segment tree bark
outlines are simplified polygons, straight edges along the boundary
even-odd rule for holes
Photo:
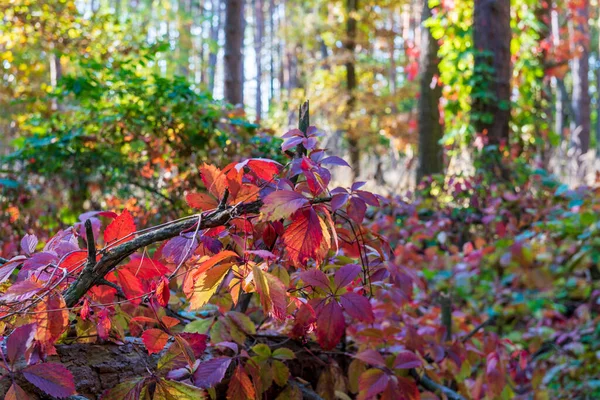
[[[443,148],[440,142],[443,135],[442,127],[440,123],[439,103],[442,92],[442,88],[435,79],[439,74],[438,57],[439,43],[432,37],[429,28],[423,27],[421,31],[421,40],[422,48],[420,66],[422,70],[420,81],[420,91],[418,116],[419,136],[419,164],[417,172],[417,181],[421,180],[424,176],[443,172],[444,167],[443,156]],[[432,15],[428,4],[428,0],[424,0],[422,19],[423,24]]]
[[[581,36],[581,40],[574,41],[577,56],[573,59],[572,66],[572,74],[573,86],[572,99],[574,114],[571,124],[571,141],[573,146],[578,150],[578,154],[584,154],[588,152],[590,143],[590,132],[591,128],[590,113],[589,77],[589,27],[587,22],[589,15],[589,0],[584,0],[581,8],[575,12],[576,18],[574,22],[576,32]]]
[[[474,114],[476,132],[487,134],[488,144],[499,146],[507,144],[509,139],[511,62],[510,47],[511,36],[510,19],[510,0],[475,0],[474,11],[473,39],[477,53],[475,57],[475,76],[478,80],[473,89],[475,96],[472,107]]]
[[[256,87],[255,102],[256,122],[259,123],[262,117],[262,44],[264,36],[264,5],[263,0],[254,0],[255,6],[254,12],[255,18],[255,34],[254,38],[256,73]]]
[[[351,164],[353,171],[354,179],[360,175],[360,153],[358,137],[351,124],[351,116],[355,106],[356,98],[355,91],[357,83],[355,64],[355,54],[357,30],[357,21],[354,15],[358,10],[358,0],[347,0],[347,21],[346,32],[347,36],[345,44],[348,60],[345,65],[346,69],[347,100],[346,107],[347,138],[349,149]]]
[[[245,21],[244,12],[244,0],[226,0],[225,37],[225,53],[224,57],[225,71],[224,85],[225,89],[225,100],[230,103],[236,105],[243,105],[243,53],[242,55],[243,46]]]
[[[179,34],[178,53],[178,69],[179,74],[187,78],[190,74],[190,50],[192,46],[191,30],[192,24],[190,17],[191,8],[189,0],[179,0],[178,4],[177,21]]]
[[[210,38],[211,42],[212,42],[210,46],[211,50],[209,54],[208,65],[208,89],[212,96],[214,94],[215,80],[217,63],[219,35],[221,28],[222,15],[221,4],[221,0],[213,0],[212,2],[211,11],[213,15],[211,19]]]

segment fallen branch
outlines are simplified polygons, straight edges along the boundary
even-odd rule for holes
[[[451,400],[466,400],[465,398],[456,392],[451,389],[447,387],[437,383],[430,378],[426,374],[420,375],[414,368],[408,371],[412,377],[424,388],[435,393],[440,393],[444,395]]]

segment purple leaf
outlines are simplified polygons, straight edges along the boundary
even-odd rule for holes
[[[43,363],[41,364],[32,365],[22,370],[24,377],[31,383],[49,395],[59,398],[65,398],[75,394],[75,385],[71,372],[61,364],[55,363]]]
[[[319,269],[314,268],[303,272],[300,274],[300,278],[307,284],[317,288],[328,289],[330,284],[329,278]]]
[[[192,237],[187,237],[182,235],[169,240],[164,247],[162,251],[162,258],[169,263],[178,264],[192,256],[198,246],[198,240]]]
[[[354,264],[347,264],[339,269],[336,273],[334,278],[334,282],[336,286],[336,290],[340,288],[345,287],[351,283],[357,276],[362,269],[362,267],[358,265]]]
[[[16,283],[8,288],[8,290],[0,297],[0,301],[7,302],[18,302],[26,300],[34,296],[38,292],[43,289],[40,285],[32,281],[28,280],[24,280]]]
[[[374,318],[371,304],[367,298],[361,295],[352,292],[348,292],[340,297],[340,302],[345,311],[352,317],[359,320],[369,323],[373,322]]]
[[[23,260],[27,260],[25,256],[16,256],[0,267],[0,283],[2,283],[10,277],[12,273],[18,266],[22,264]]]
[[[26,324],[15,329],[10,335],[7,340],[7,355],[12,367],[20,356],[24,356],[26,351],[32,344],[36,331],[36,324]]]
[[[375,207],[379,206],[379,201],[375,195],[369,192],[360,190],[357,190],[355,193],[363,200],[368,204]]]
[[[361,199],[357,197],[352,197],[347,208],[347,212],[349,217],[354,221],[359,224],[363,221],[366,211],[366,203]]]
[[[303,142],[304,138],[302,137],[293,137],[291,138],[286,140],[282,145],[282,150],[285,151],[295,147],[299,144]]]
[[[219,358],[214,358],[200,364],[194,373],[193,377],[194,385],[201,388],[209,388],[219,383],[223,379],[232,359],[228,357],[217,357]]]
[[[282,135],[282,138],[287,138],[300,136],[301,137],[305,136],[304,135],[302,131],[296,128],[289,131]]]
[[[34,252],[38,242],[37,236],[29,234],[27,234],[22,238],[21,243],[21,247],[24,253],[28,255],[30,255]]]
[[[401,351],[398,353],[394,362],[394,367],[400,369],[404,369],[417,368],[422,365],[422,361],[411,351]]]
[[[361,182],[354,182],[351,187],[351,190],[354,191],[358,190],[359,189],[367,183],[363,181],[359,181]]]
[[[342,208],[349,198],[349,195],[346,193],[337,193],[339,194],[335,194],[332,196],[331,205],[332,211],[336,212],[335,211]]]
[[[385,361],[381,354],[375,350],[370,349],[361,352],[355,355],[354,357],[366,363],[379,367],[385,367]]]
[[[351,166],[346,162],[346,161],[339,157],[335,156],[329,156],[321,161],[321,164],[342,166],[349,167]]]

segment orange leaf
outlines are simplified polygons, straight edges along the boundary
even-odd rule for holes
[[[194,272],[194,278],[197,278],[201,274],[219,263],[224,260],[231,257],[238,257],[237,253],[227,250],[219,253],[200,263]]]
[[[227,186],[225,174],[221,170],[214,166],[205,163],[199,168],[201,175],[202,180],[207,190],[214,196],[220,200],[223,196],[224,191]]]
[[[283,240],[290,258],[295,265],[305,265],[309,259],[313,259],[318,263],[322,262],[326,253],[329,249],[330,236],[327,228],[323,220],[319,217],[315,211],[312,209],[301,210],[293,215],[293,222],[288,226],[283,235]]]
[[[230,381],[227,393],[227,399],[232,400],[248,400],[256,398],[254,387],[248,375],[242,366],[238,365]]]
[[[218,206],[218,202],[211,196],[207,194],[199,193],[190,193],[185,196],[187,204],[192,208],[197,209],[204,210],[202,211],[214,209]]]
[[[145,293],[141,282],[139,278],[134,275],[127,269],[119,269],[117,279],[118,283],[121,287],[124,293],[128,300],[131,300],[132,304],[140,304],[141,300],[141,296]]]
[[[164,348],[167,343],[169,339],[169,335],[163,331],[159,329],[149,329],[144,331],[142,335],[142,339],[149,353],[149,354],[158,353]]]
[[[135,232],[136,228],[135,223],[132,216],[129,211],[125,209],[122,214],[117,217],[109,224],[104,232],[104,239],[105,245],[115,241],[123,238]],[[122,241],[122,243],[133,239],[133,235],[127,239]]]

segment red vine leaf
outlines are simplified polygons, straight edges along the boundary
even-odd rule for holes
[[[330,237],[329,232],[324,222],[311,207],[309,210],[300,210],[293,215],[293,221],[284,232],[283,237],[284,244],[291,260],[296,265],[305,265],[310,259],[314,259],[318,264],[322,262],[329,248],[330,242]]]
[[[163,331],[159,329],[149,329],[144,331],[142,335],[142,339],[149,353],[149,354],[158,353],[164,348],[167,343],[169,339],[169,335]]]
[[[341,307],[335,300],[331,299],[320,311],[317,320],[317,340],[322,347],[327,350],[334,348],[339,342],[343,334],[345,326],[345,323]]]
[[[250,400],[256,398],[256,394],[254,388],[250,379],[244,368],[240,365],[238,365],[231,379],[227,392],[227,400]]]
[[[264,213],[269,221],[274,221],[286,218],[288,217],[301,208],[309,203],[309,200],[300,193],[292,190],[280,190],[272,192],[263,199],[264,204],[260,211]]]
[[[29,396],[18,384],[14,383],[10,386],[9,390],[6,392],[5,399],[3,400],[30,400]]]

